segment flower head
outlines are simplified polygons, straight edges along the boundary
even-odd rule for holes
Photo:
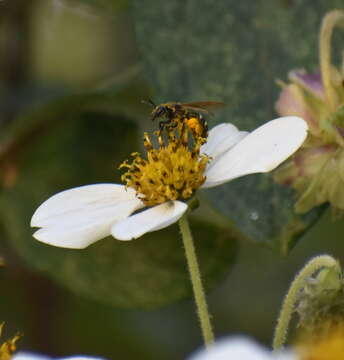
[[[290,74],[291,84],[285,85],[276,106],[277,111],[282,115],[302,115],[309,125],[309,135],[302,147],[287,163],[276,172],[275,179],[280,183],[293,186],[299,194],[299,198],[296,204],[296,211],[302,213],[309,211],[313,207],[329,201],[337,209],[344,210],[344,197],[342,190],[344,183],[343,171],[344,157],[344,109],[339,104],[334,112],[328,104],[323,92],[321,77],[317,74],[312,76],[302,71],[295,71]],[[344,91],[342,101],[344,105]]]
[[[187,359],[190,360],[265,360],[340,360],[344,359],[344,330],[343,326],[339,326],[323,337],[313,337],[304,338],[297,344],[289,349],[276,352],[272,352],[268,349],[248,338],[242,336],[228,337],[218,341],[208,350],[199,350]]]
[[[295,206],[297,212],[304,213],[321,204],[329,202],[335,210],[344,211],[344,205],[344,159],[344,92],[343,83],[344,73],[330,64],[330,39],[333,28],[337,22],[344,18],[344,13],[340,11],[333,11],[325,16],[320,35],[320,57],[321,71],[309,74],[304,70],[295,70],[289,73],[290,84],[282,84],[283,89],[276,104],[276,110],[281,116],[291,115],[304,117],[309,127],[309,136],[297,153],[276,172],[275,180],[280,183],[289,185],[296,189],[298,196],[298,200]]]
[[[158,132],[156,148],[148,134],[144,134],[145,157],[133,152],[133,162],[124,162],[120,167],[127,169],[121,178],[126,185],[112,184],[98,184],[83,186],[58,193],[47,200],[37,209],[31,220],[31,226],[41,228],[32,235],[38,240],[56,246],[71,248],[83,248],[111,234],[118,240],[130,240],[139,237],[148,232],[164,228],[177,221],[188,209],[187,201],[201,188],[207,188],[219,185],[235,178],[249,174],[271,171],[293,153],[303,142],[307,134],[307,125],[303,119],[296,117],[286,117],[270,121],[249,134],[239,130],[232,124],[220,124],[211,130],[207,139],[198,138],[185,127],[166,130],[165,138]]]

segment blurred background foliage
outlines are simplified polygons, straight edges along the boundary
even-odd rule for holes
[[[29,226],[31,214],[42,201],[58,191],[83,184],[119,181],[118,165],[133,151],[141,149],[142,130],[152,129],[148,107],[139,102],[152,96],[154,102],[200,100],[218,100],[226,102],[226,108],[209,120],[210,126],[223,121],[233,122],[243,130],[251,130],[275,116],[274,105],[279,92],[275,79],[286,79],[289,69],[304,67],[315,71],[318,65],[317,42],[321,17],[329,10],[343,7],[341,0],[316,0],[311,3],[300,0],[219,1],[199,0],[160,2],[156,0],[3,0],[0,4],[0,173],[1,184],[0,207],[0,256],[4,265],[0,269],[2,293],[0,304],[0,321],[6,321],[6,335],[19,330],[25,334],[19,348],[52,355],[79,353],[100,355],[109,359],[182,359],[202,343],[194,308],[177,228],[173,227],[125,244],[107,238],[80,252],[50,247],[33,240]],[[319,208],[301,218],[293,213],[293,192],[272,183],[268,175],[256,175],[201,193],[201,206],[194,214],[192,224],[216,330],[217,336],[244,332],[268,343],[282,298],[293,276],[311,255],[328,252],[343,261],[343,221],[333,222],[325,208]],[[336,48],[340,53],[343,33],[335,35]]]

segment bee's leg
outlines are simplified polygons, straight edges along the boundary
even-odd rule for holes
[[[204,121],[203,130],[203,132],[202,137],[207,138],[208,136],[208,125],[206,121]]]
[[[178,125],[178,121],[171,121],[171,122],[169,126],[171,129],[175,129]]]
[[[166,120],[161,120],[159,123],[159,127],[158,136],[160,136],[161,137],[163,133],[163,130],[170,126],[171,120],[169,119]]]
[[[163,120],[159,122],[159,127],[160,131],[162,131],[164,127],[168,125],[171,121],[170,119],[166,119],[168,120]]]
[[[201,136],[204,138],[207,138],[208,136],[208,124],[205,118],[200,114],[199,113],[199,118],[200,122],[202,125],[202,132]]]
[[[172,118],[174,119],[170,119],[170,123],[166,125],[167,132],[170,140],[175,138],[175,129],[176,129],[178,125],[178,120],[177,122],[176,118]]]

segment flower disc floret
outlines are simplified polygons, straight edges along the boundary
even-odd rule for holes
[[[148,134],[144,133],[144,143],[147,153],[147,158],[144,159],[137,153],[132,154],[134,158],[132,163],[125,162],[119,167],[128,169],[122,176],[122,181],[129,187],[135,189],[139,197],[147,207],[163,203],[169,200],[187,199],[191,197],[198,188],[205,182],[206,178],[204,174],[209,158],[206,154],[200,154],[200,143],[196,140],[190,145],[185,137],[182,130],[177,137],[170,131],[168,135],[168,140],[166,145],[161,136],[157,134],[159,144],[158,148],[154,148]]]

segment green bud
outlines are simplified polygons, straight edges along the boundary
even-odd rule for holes
[[[299,316],[298,326],[301,327],[304,332],[313,334],[326,335],[323,333],[338,324],[343,322],[344,318],[344,296],[343,285],[344,285],[342,273],[338,271],[338,267],[331,267],[322,269],[315,277],[308,278],[305,285],[298,295],[298,299],[296,303],[295,310]]]

